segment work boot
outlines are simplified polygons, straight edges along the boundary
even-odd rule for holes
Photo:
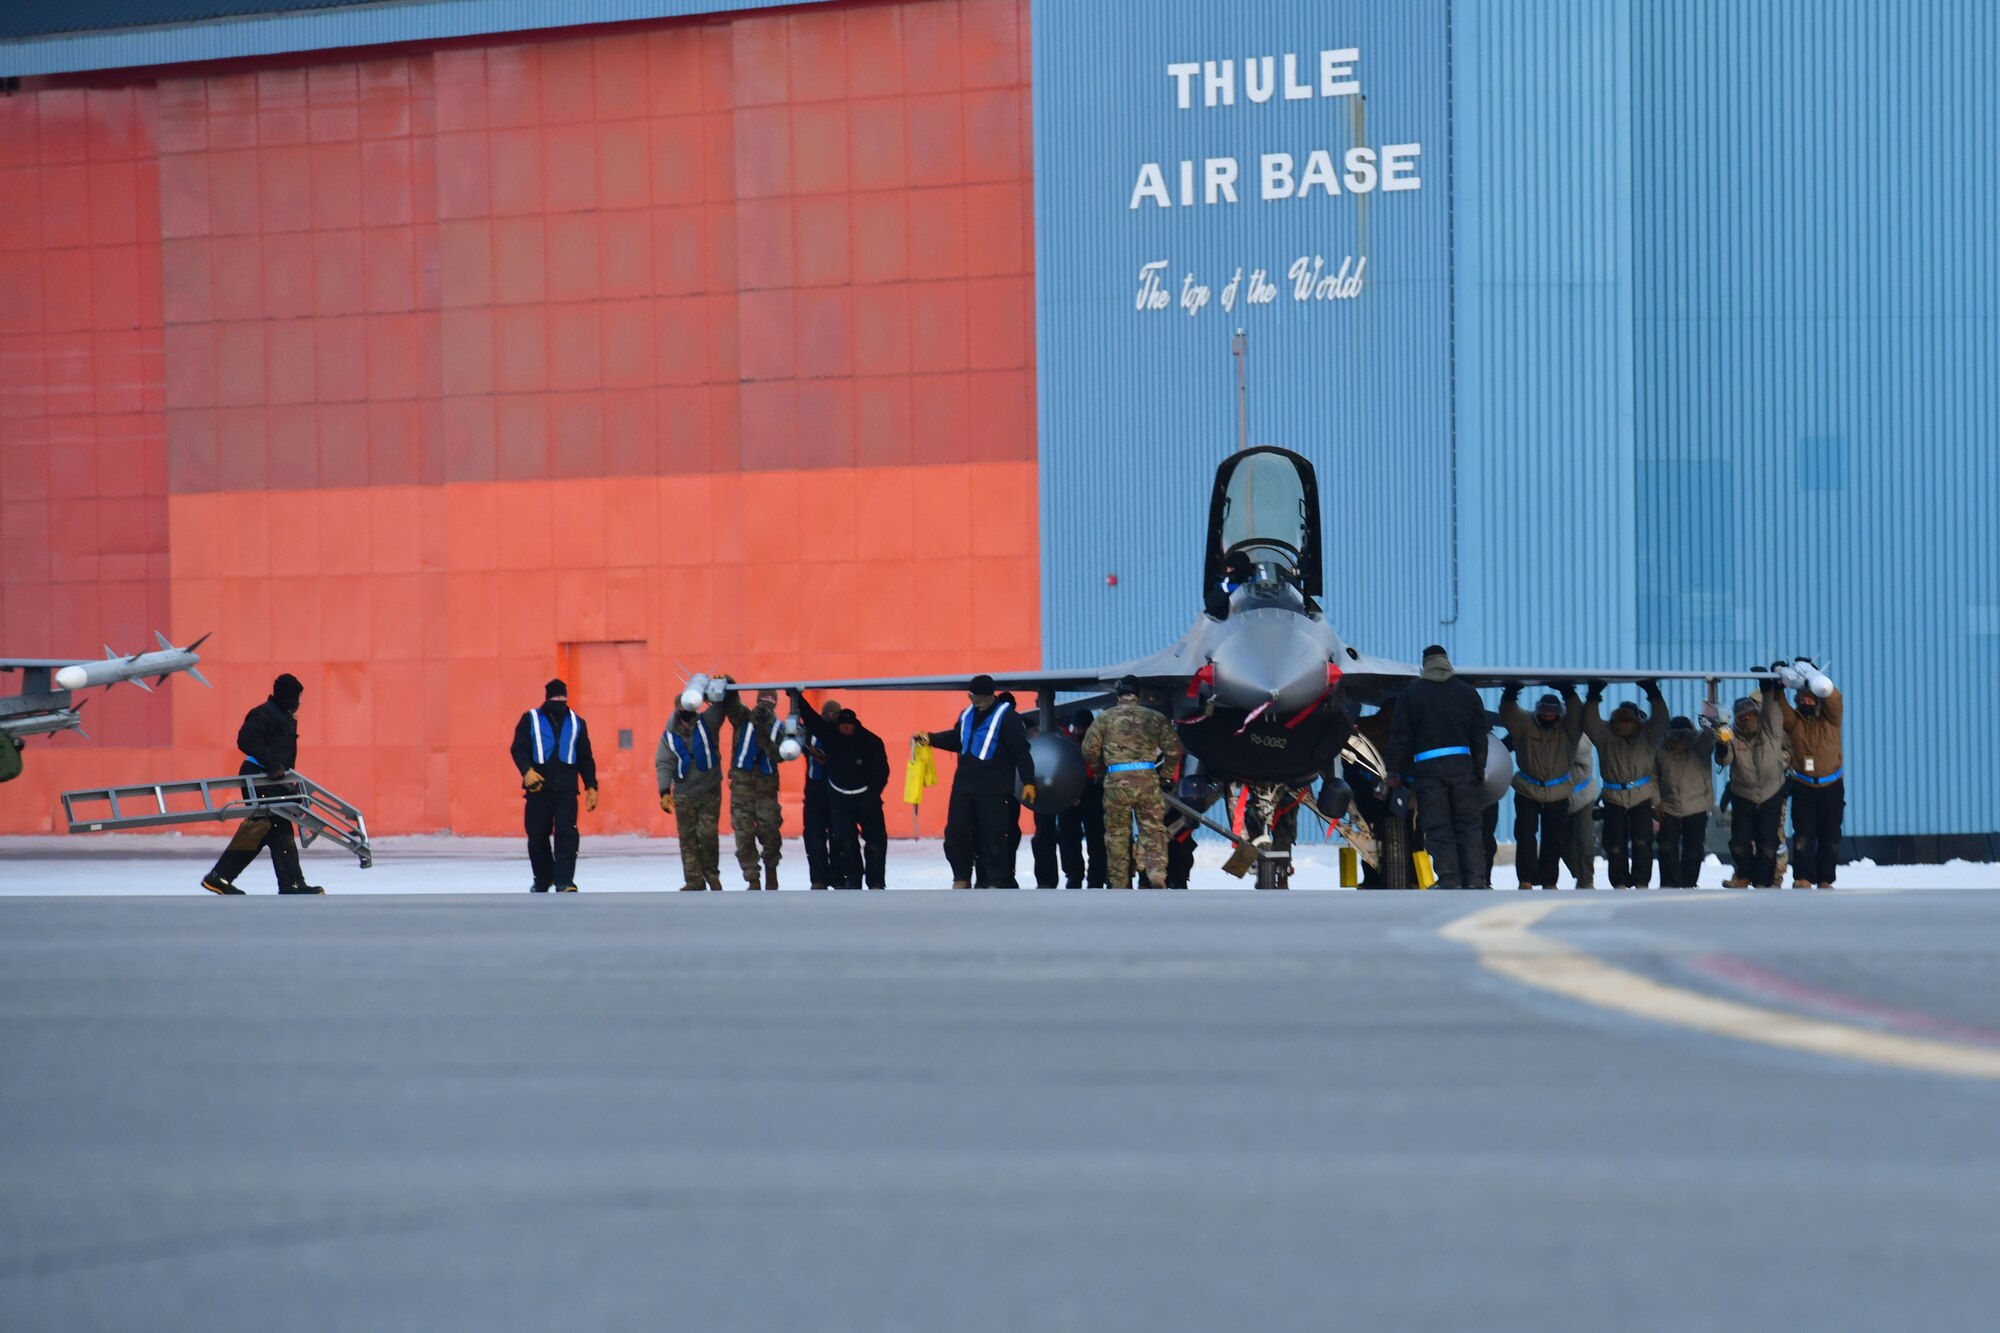
[[[236,887],[231,883],[211,874],[201,880],[201,887],[214,894],[226,896],[245,896],[244,891]]]
[[[679,891],[685,892],[696,891],[706,891],[707,885],[700,883],[693,884],[684,884]]]
[[[1724,881],[1723,887],[1727,889],[1742,889],[1750,887],[1749,881],[1745,878],[1739,877],[1732,877]]]
[[[278,891],[280,895],[324,895],[325,891],[322,887],[301,883],[281,886]]]
[[[569,884],[555,887],[555,891],[561,893],[575,893],[579,891],[575,884]]]
[[[810,890],[817,891],[822,891],[826,890],[828,886],[823,883],[813,883],[809,885]]]
[[[779,890],[778,873],[775,863],[766,865],[764,872],[764,889],[771,891]]]
[[[709,876],[707,881],[709,890],[719,892],[724,891],[724,886],[718,873]]]
[[[971,885],[969,881],[961,880],[954,880],[951,887],[955,890],[966,889],[970,889]]]
[[[761,887],[754,877],[746,880],[745,887],[746,891],[758,891]]]
[[[550,891],[551,886],[547,883],[538,881],[532,884],[529,891],[532,893],[544,893]]]
[[[1800,879],[1795,876],[1791,887],[1795,890],[1811,890],[1817,887],[1813,882]]]

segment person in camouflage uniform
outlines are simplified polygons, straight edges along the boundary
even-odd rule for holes
[[[1107,883],[1118,888],[1130,883],[1132,871],[1132,829],[1135,818],[1138,826],[1138,859],[1149,886],[1165,886],[1167,855],[1161,775],[1176,773],[1184,752],[1172,725],[1163,715],[1140,702],[1138,681],[1129,675],[1117,683],[1118,704],[1093,720],[1083,740],[1083,756],[1092,773],[1103,775]]]
[[[697,711],[678,706],[656,748],[655,767],[662,809],[675,815],[684,874],[683,891],[721,890],[718,829],[723,779],[720,733],[736,695],[731,690],[720,704],[710,704]]]
[[[760,692],[755,710],[744,707],[737,694],[730,694],[724,707],[736,731],[729,769],[730,812],[736,847],[736,856],[749,890],[779,889],[777,868],[781,855],[781,817],[778,770],[782,725],[776,715],[776,691]],[[763,870],[760,884],[760,858]]]

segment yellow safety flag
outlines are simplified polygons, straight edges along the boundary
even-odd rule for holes
[[[913,740],[910,757],[906,765],[903,801],[913,806],[920,804],[924,789],[938,784],[937,774],[931,745],[926,741]]]

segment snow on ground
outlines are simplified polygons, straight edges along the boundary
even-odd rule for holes
[[[198,881],[223,846],[220,838],[153,835],[0,837],[0,895],[180,894],[198,891]],[[309,879],[335,894],[525,892],[530,876],[520,839],[419,836],[378,839],[374,867],[362,872],[352,857],[330,845],[315,846],[304,855]],[[676,841],[632,836],[585,837],[577,878],[584,893],[677,890],[682,879]],[[1953,862],[1942,865],[1880,866],[1864,861],[1841,868],[1841,888],[2000,888],[2000,865]],[[894,889],[948,889],[952,878],[937,840],[891,840],[888,853],[888,881]],[[1336,847],[1330,843],[1298,848],[1294,884],[1301,889],[1335,888],[1338,883]],[[1227,849],[1221,843],[1199,846],[1193,888],[1240,889],[1251,886],[1220,869]],[[785,889],[806,889],[806,864],[801,843],[787,841],[780,877]],[[268,893],[274,888],[267,858],[261,857],[239,881],[250,893]],[[742,888],[730,838],[722,840],[724,882],[731,891]],[[1700,886],[1719,889],[1727,871],[1712,856],[1704,866]],[[1032,880],[1032,859],[1024,842],[1018,862],[1019,873]],[[1498,881],[1511,885],[1511,866],[1501,866]],[[1598,883],[1607,879],[1600,860]]]

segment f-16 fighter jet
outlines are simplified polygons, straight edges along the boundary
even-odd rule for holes
[[[1056,692],[1102,696],[1108,685],[1128,676],[1169,698],[1178,734],[1193,763],[1169,801],[1197,818],[1225,790],[1242,794],[1248,837],[1234,836],[1244,871],[1254,858],[1260,887],[1283,887],[1289,873],[1290,815],[1303,804],[1338,825],[1391,886],[1404,886],[1411,872],[1409,803],[1387,770],[1383,727],[1366,725],[1422,674],[1419,665],[1369,655],[1343,641],[1322,611],[1322,547],[1316,474],[1308,459],[1279,447],[1243,448],[1218,465],[1209,510],[1200,615],[1177,643],[1131,661],[1078,669],[990,672],[995,689],[1036,693],[1042,716],[1053,716]],[[1456,675],[1476,686],[1687,680],[1766,679],[1770,673],[1459,666]],[[1085,770],[1074,743],[1056,727],[1045,727],[1034,739],[1038,811],[1060,810],[1081,793]],[[956,676],[750,682],[739,689],[958,690],[966,678]],[[1489,806],[1505,794],[1512,774],[1507,751],[1491,744],[1482,798]],[[1358,776],[1372,788],[1359,807],[1348,777]]]

